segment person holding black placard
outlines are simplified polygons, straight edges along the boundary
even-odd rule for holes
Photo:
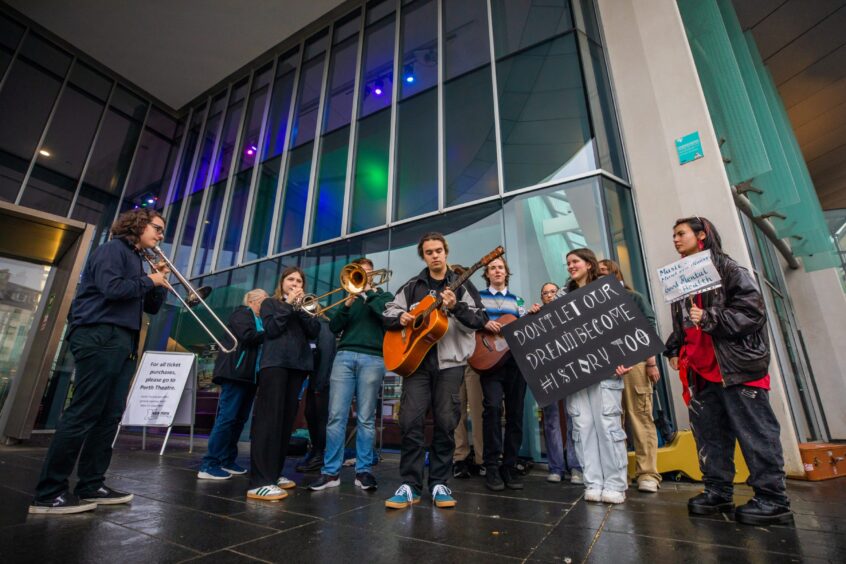
[[[626,435],[621,424],[623,382],[621,378],[623,372],[618,368],[616,372],[617,377],[610,377],[567,396],[567,409],[573,423],[572,434],[577,453],[582,465],[586,501],[620,504],[624,502],[627,485],[627,460]],[[568,271],[571,277],[567,285],[567,292],[583,287],[599,278],[599,267],[596,255],[590,249],[580,248],[569,252],[566,257]]]
[[[785,524],[793,521],[786,491],[783,454],[779,436],[780,428],[769,402],[770,377],[768,373],[770,355],[765,305],[753,277],[722,250],[720,237],[713,225],[703,217],[690,217],[675,221],[672,240],[682,258],[708,249],[723,285],[672,304],[673,333],[667,341],[665,354],[673,368],[679,370],[684,389],[684,398],[689,407],[691,426],[697,446],[705,491],[689,500],[688,509],[691,514],[713,514],[733,509],[734,452],[736,439],[751,473],[747,483],[754,489],[754,498],[734,511],[737,522],[754,525]]]

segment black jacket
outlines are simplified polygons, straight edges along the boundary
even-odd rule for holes
[[[741,267],[732,259],[727,256],[714,263],[722,279],[722,287],[703,293],[703,316],[699,327],[711,336],[715,350],[715,354],[725,385],[731,386],[759,379],[768,374],[770,356],[765,307],[762,296],[754,280],[747,270]],[[687,299],[672,304],[673,333],[667,340],[664,355],[668,358],[677,357],[685,339],[682,307],[689,307]]]
[[[238,306],[230,316],[227,325],[238,340],[238,348],[231,353],[219,353],[215,362],[212,382],[216,384],[231,383],[242,383],[255,384],[256,363],[258,359],[258,354],[265,337],[264,331],[258,331],[252,311],[248,306]]]
[[[337,348],[335,334],[329,329],[329,322],[322,319],[318,321],[320,326],[319,334],[314,341],[315,347],[312,351],[314,359],[314,369],[309,373],[310,381],[309,385],[317,392],[323,392],[328,389],[333,363]]]
[[[84,269],[68,318],[71,329],[80,326],[96,324],[111,324],[135,331],[140,331],[142,319],[142,311],[151,314],[157,313],[166,299],[167,290],[162,287],[156,287],[143,268],[144,261],[138,251],[123,239],[112,239],[93,251]]]
[[[317,338],[320,331],[320,324],[316,318],[299,309],[295,309],[289,304],[278,299],[271,297],[263,301],[260,310],[265,333],[265,341],[260,363],[260,369],[278,367],[309,372],[314,368],[313,355],[310,347],[309,341]]]

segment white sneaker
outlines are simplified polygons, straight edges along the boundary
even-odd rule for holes
[[[552,483],[559,483],[563,480],[562,479],[561,475],[557,473],[551,473],[547,475],[546,481]]]
[[[267,501],[280,500],[288,496],[287,492],[275,485],[268,485],[255,488],[247,491],[247,498]]]
[[[584,484],[583,473],[579,470],[572,470],[570,482],[576,485],[580,485]]]
[[[644,479],[638,483],[638,490],[642,492],[655,493],[658,491],[659,487],[658,481],[651,479]]]
[[[617,504],[621,504],[625,502],[626,497],[625,492],[606,490],[601,491],[601,501],[604,503]]]
[[[281,475],[277,480],[276,484],[279,488],[284,489],[291,489],[296,487],[296,483],[293,481]]]
[[[603,494],[602,490],[596,489],[586,489],[585,492],[585,498],[584,496],[585,501],[594,502],[600,502],[604,500],[602,498]]]

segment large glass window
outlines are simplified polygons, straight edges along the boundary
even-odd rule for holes
[[[0,177],[0,199],[14,202],[17,196],[42,132],[57,96],[61,87],[61,78],[19,57],[12,64],[0,95]]]
[[[393,218],[398,221],[438,209],[438,127],[437,66],[438,62],[437,5],[434,0],[418,0],[403,7],[401,21],[401,45],[403,68],[411,63],[416,80],[400,82],[400,93],[397,111],[396,172]]]
[[[367,27],[364,39],[362,73],[360,89],[359,118],[356,131],[356,157],[352,185],[349,231],[355,232],[385,224],[387,220],[386,210],[388,185],[391,103],[393,99],[393,68],[394,64],[395,18],[394,13]],[[402,80],[409,84],[414,82],[413,68],[409,67],[404,72]]]
[[[312,216],[311,242],[318,242],[338,237],[341,233],[349,146],[351,116],[354,94],[355,74],[359,35],[356,27],[356,32],[333,47],[329,67],[329,79],[323,118],[323,135],[320,141],[317,178]],[[355,17],[346,25],[354,27],[358,25],[359,18]]]
[[[276,244],[276,252],[282,252],[301,247],[311,171],[313,147],[318,121],[319,104],[325,64],[325,54],[321,46],[325,44],[325,32],[320,36],[312,39],[306,47],[308,52],[314,57],[304,63],[298,89],[295,119],[291,136],[291,147],[277,239]]]
[[[47,133],[39,151],[26,188],[21,199],[21,205],[64,216],[69,211],[84,164],[93,140],[97,126],[103,112],[104,104],[80,90],[70,83],[61,95]]]
[[[220,131],[221,121],[226,101],[226,93],[220,93],[213,99],[200,141],[200,151],[196,158],[196,162],[193,169],[193,177],[190,181],[190,187],[186,192],[187,207],[183,222],[182,232],[179,238],[179,242],[174,251],[173,263],[180,272],[186,272],[195,236],[199,230],[198,222],[202,205],[203,191],[208,179],[212,158]]]
[[[231,168],[248,89],[247,79],[233,86],[222,129],[219,146],[212,171],[209,192],[199,238],[195,246],[194,262],[192,272],[194,276],[208,272],[211,268],[216,240],[219,230],[223,207],[226,197],[227,180]]]
[[[444,58],[445,66],[444,105],[445,167],[446,171],[445,206],[451,206],[498,194],[496,145],[487,10],[486,0],[449,0],[444,2]]]
[[[574,34],[569,34],[545,42],[501,59],[497,60],[497,73],[504,176],[506,191],[561,179],[597,168],[577,49]]]
[[[288,131],[288,122],[292,104],[297,62],[299,57],[298,50],[281,57],[278,63],[272,92],[262,155],[262,161],[258,174],[258,181],[251,213],[249,231],[244,257],[248,261],[267,256],[269,248],[274,208],[276,201],[280,167],[282,160],[281,156]]]
[[[175,163],[182,134],[180,123],[178,132],[173,131],[177,128],[176,121],[169,117],[159,114],[159,125],[168,126],[161,128],[170,131],[170,137],[149,126],[145,128],[140,140],[138,149],[121,206],[123,211],[128,209],[150,207],[162,209]]]
[[[112,106],[107,111],[97,137],[72,215],[74,219],[91,223],[97,226],[94,238],[95,246],[106,241],[109,227],[117,211],[120,196],[141,131],[141,120],[133,118]]]
[[[246,222],[245,216],[253,172],[253,167],[260,149],[259,144],[263,115],[265,111],[269,86],[271,78],[271,68],[257,72],[254,78],[241,140],[239,144],[238,161],[229,204],[226,208],[227,218],[217,264],[217,268],[232,266],[237,262],[243,228]]]

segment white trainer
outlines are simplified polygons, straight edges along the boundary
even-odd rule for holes
[[[561,475],[557,473],[551,473],[547,475],[546,481],[552,483],[559,483],[563,480],[562,479]]]
[[[585,498],[584,496],[585,501],[594,502],[599,502],[603,501],[602,496],[603,492],[599,489],[586,489],[585,492]]]
[[[625,492],[606,490],[601,491],[601,501],[604,503],[617,504],[621,504],[625,502],[626,497]]]
[[[658,491],[659,487],[658,481],[651,479],[644,479],[638,483],[638,490],[642,492],[655,493]]]
[[[580,485],[584,484],[583,473],[579,470],[572,470],[570,482],[576,485]]]
[[[288,496],[287,492],[275,485],[268,485],[255,488],[247,491],[247,498],[252,499],[268,501],[281,500]]]
[[[283,476],[280,476],[277,480],[276,485],[280,488],[285,490],[295,488],[297,483]]]

